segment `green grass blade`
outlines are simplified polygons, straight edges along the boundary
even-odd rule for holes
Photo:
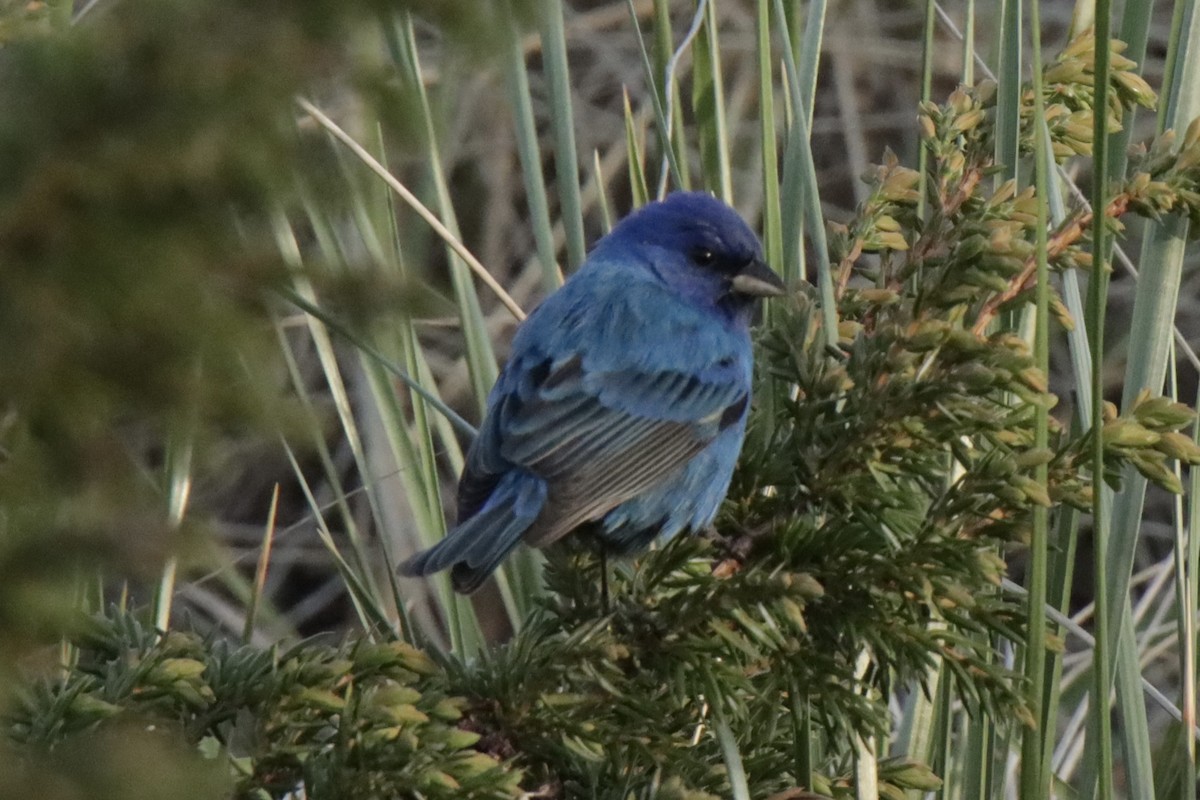
[[[602,230],[605,235],[613,228],[613,217],[606,189],[607,183],[604,177],[604,170],[599,151],[593,150],[593,168],[595,176],[597,203],[600,209]]]
[[[392,325],[404,347],[418,349],[406,362],[407,370],[401,370],[362,337],[350,333],[311,302],[311,290],[302,285],[288,297],[308,314],[310,330],[327,337],[330,331],[355,344],[368,391],[360,394],[363,420],[378,419],[388,446],[386,458],[376,438],[351,432],[347,434],[377,531],[383,573],[390,592],[390,604],[401,617],[404,636],[412,636],[390,549],[392,543],[409,538],[415,526],[418,544],[431,544],[445,532],[432,438],[436,427],[444,440],[450,461],[462,463],[450,422],[429,410],[426,400],[448,411],[440,399],[409,376],[423,367],[411,322],[407,317]],[[394,268],[404,274],[392,197],[380,182],[356,180],[355,164],[342,160],[352,218],[356,221],[361,243],[380,269]],[[327,478],[338,499],[337,504],[355,548],[355,565],[362,588],[378,593],[371,566],[378,557],[359,551],[356,519],[350,511],[346,493],[321,437],[317,436],[317,445]],[[344,268],[347,260],[333,224],[309,191],[302,191],[309,220],[325,263]],[[415,423],[412,436],[407,429],[396,392],[385,375],[385,363],[418,393],[412,404]],[[399,465],[399,479],[405,490],[403,499],[383,497],[378,475],[392,470],[392,464]],[[294,264],[299,264],[299,252],[283,220],[276,222],[281,248]],[[402,505],[412,510],[417,524],[399,529],[388,512]],[[285,341],[284,348],[298,393],[303,397],[305,391]],[[341,378],[325,368],[332,386]],[[389,602],[376,593],[376,603],[382,607]],[[387,469],[374,467],[386,459]]]
[[[878,743],[877,732],[857,732],[851,735],[850,745],[853,757],[854,790],[856,800],[876,800],[880,796],[878,782]],[[869,649],[865,648],[860,650],[855,662],[855,675],[857,680],[863,681],[871,667],[872,659]]]
[[[922,103],[929,102],[932,96],[933,56],[937,43],[935,34],[936,0],[926,0],[925,7],[924,33],[922,43],[922,60],[920,96]],[[918,215],[921,219],[926,219],[928,199],[928,164],[929,152],[927,147],[919,146],[918,163],[919,182]],[[972,63],[971,58],[966,58],[967,63]]]
[[[1196,57],[1190,54],[1195,48],[1194,38],[1197,12],[1195,1],[1187,0],[1175,4],[1172,19],[1166,62],[1164,66],[1164,88],[1161,94],[1159,108],[1159,129],[1163,130],[1177,124],[1184,115],[1179,113],[1181,97],[1186,97],[1191,90],[1193,103],[1195,83],[1189,84],[1190,75],[1194,74],[1194,68],[1189,62]]]
[[[1103,386],[1104,324],[1106,312],[1108,276],[1107,219],[1103,211],[1108,205],[1107,151],[1108,147],[1107,117],[1110,65],[1108,41],[1110,37],[1111,7],[1109,0],[1096,0],[1095,108],[1093,142],[1095,171],[1091,201],[1095,210],[1093,230],[1093,271],[1090,291],[1092,328],[1091,347],[1093,362],[1091,459],[1093,479],[1094,569],[1095,606],[1096,610],[1094,676],[1091,704],[1092,728],[1088,736],[1097,742],[1096,758],[1090,760],[1097,772],[1098,796],[1103,800],[1112,800],[1114,763],[1109,700],[1112,685],[1111,662],[1118,654],[1120,639],[1112,637],[1110,625],[1109,565],[1110,520],[1106,513],[1102,477],[1104,473],[1104,449],[1099,423],[1103,416]],[[1125,591],[1113,591],[1119,615]],[[1091,793],[1089,784],[1083,791]]]
[[[1163,388],[1174,328],[1174,318],[1182,274],[1187,223],[1185,218],[1172,216],[1147,227],[1140,258],[1141,272],[1135,293],[1122,404],[1127,410],[1142,387],[1158,393]],[[1114,501],[1111,548],[1105,553],[1104,573],[1115,602],[1106,608],[1104,626],[1121,630],[1122,648],[1132,647],[1133,639],[1125,639],[1133,630],[1128,597],[1130,576],[1143,512],[1146,482],[1134,469],[1123,470],[1123,490]],[[1195,13],[1195,3],[1190,3],[1173,45],[1176,54],[1175,73],[1167,75],[1163,120],[1165,127],[1182,128],[1200,113],[1200,100],[1194,91],[1178,91],[1178,87],[1200,86],[1200,14]],[[1141,765],[1141,770],[1150,770],[1149,742],[1144,716],[1140,711],[1141,693],[1133,690],[1137,663],[1136,654],[1110,653],[1102,665],[1105,678],[1116,665],[1127,758]],[[1101,52],[1097,52],[1097,103],[1101,103]],[[1099,198],[1093,199],[1093,207],[1100,208]],[[1125,709],[1124,698],[1134,707]]]
[[[481,418],[485,407],[485,400],[498,374],[495,355],[480,302],[466,265],[453,248],[449,248],[451,281],[458,306],[463,338],[466,346],[468,373]],[[406,24],[407,41],[415,73],[408,79],[418,88],[421,110],[425,124],[428,153],[428,165],[437,201],[440,218],[454,239],[461,240],[451,196],[442,165],[431,107],[422,81],[413,28],[410,20]]]
[[[812,117],[804,111],[812,106],[808,97],[803,96],[788,27],[789,23],[782,0],[773,0],[774,27],[783,29],[778,32],[785,44],[781,49],[785,75],[785,118],[787,133],[784,146],[782,174],[779,188],[780,228],[783,245],[783,261],[778,267],[785,281],[790,283],[806,277],[801,267],[804,259],[804,245],[803,236],[805,205],[810,188],[801,176],[803,151],[811,154],[808,132]],[[805,119],[797,119],[797,115],[802,115]]]
[[[1113,633],[1113,646],[1116,650],[1111,666],[1104,667],[1110,676],[1115,675],[1116,702],[1122,721],[1121,735],[1125,772],[1128,777],[1128,796],[1136,800],[1151,800],[1154,796],[1154,773],[1145,699],[1147,687],[1141,676],[1141,668],[1133,619],[1126,601],[1126,612],[1119,620],[1119,627]],[[1084,752],[1080,785],[1085,789],[1098,784],[1102,777],[1101,766],[1104,762],[1093,754],[1101,743],[1092,741],[1096,731],[1094,718]],[[1096,644],[1095,671],[1099,671],[1104,652]]]
[[[375,586],[369,564],[373,562],[363,546],[347,496],[341,485],[337,468],[323,436],[318,433],[322,429],[282,326],[277,323],[276,327],[285,361],[295,390],[310,419],[309,430],[314,432],[313,444],[334,497],[334,503],[352,546],[356,563],[352,564],[343,556],[328,527],[323,513],[289,444],[284,440],[283,446],[317,524],[318,535],[332,556],[361,622],[367,631],[393,630],[382,602],[382,597]],[[325,359],[333,355],[328,336],[319,320],[309,317],[308,327],[323,367],[328,367]],[[276,222],[282,250],[287,256],[291,242],[282,220]],[[333,373],[326,369],[327,381],[335,395],[340,384],[340,374],[335,365]],[[301,281],[297,289],[298,293],[311,295],[311,289]]]
[[[828,0],[813,0],[807,5],[804,31],[798,55],[793,49],[793,57],[797,72],[796,82],[800,97],[805,101],[806,120],[810,133],[813,124],[819,67],[828,6]]]
[[[667,112],[662,102],[658,88],[660,77],[656,75],[641,29],[637,9],[632,0],[627,0],[627,6],[632,27],[637,41],[647,83],[650,90],[648,94],[654,111],[660,141],[669,141]],[[682,173],[676,160],[673,148],[663,147],[663,154],[667,162],[668,170],[677,185],[682,185]]]
[[[838,341],[837,311],[834,284],[816,171],[811,149],[806,109],[810,106],[809,99],[799,96],[800,77],[789,46],[783,50],[793,108],[798,111],[793,115],[785,152],[784,187],[798,186],[800,190],[798,198],[805,226],[809,233],[817,263],[817,280],[821,301],[822,320],[827,347],[836,348]],[[792,207],[795,201],[789,196],[788,204],[781,203],[780,216],[781,238],[784,244],[783,278],[787,281],[799,280],[799,252],[802,245],[802,233],[797,222],[801,218]],[[781,0],[775,0],[777,22],[782,23],[784,18]]]
[[[1189,530],[1188,525],[1189,519],[1184,500],[1194,499],[1194,493],[1190,498],[1180,495],[1174,497],[1173,520],[1174,535],[1171,576],[1173,605],[1170,610],[1176,621],[1174,634],[1178,652],[1181,684],[1179,706],[1186,720],[1195,720],[1194,705],[1195,682],[1194,675],[1195,615],[1196,604],[1191,593],[1188,574]],[[1188,734],[1186,724],[1181,732],[1182,746],[1176,745],[1173,752],[1166,752],[1160,762],[1165,761],[1183,773],[1181,787],[1196,787],[1196,738]],[[1170,374],[1170,397],[1179,401],[1179,370],[1172,345],[1171,359],[1173,367]],[[1182,470],[1178,462],[1174,468],[1177,479],[1183,480]],[[1157,783],[1157,795],[1165,795],[1161,778]],[[1185,800],[1191,800],[1186,791],[1181,794]],[[1162,776],[1163,769],[1155,773]]]
[[[733,203],[733,193],[729,136],[725,105],[718,27],[714,3],[708,2],[705,7],[703,28],[693,47],[693,88],[692,99],[695,130],[698,136],[704,186],[727,203]]]
[[[348,590],[349,596],[362,626],[368,633],[376,634],[382,631],[394,631],[385,609],[378,604],[379,594],[362,583],[363,572],[349,563],[340,551],[332,534],[325,521],[324,516],[292,448],[284,441],[283,446],[297,481],[316,521],[318,536],[329,553]]]
[[[938,687],[935,704],[930,759],[927,763],[943,780],[942,792],[944,797],[954,796],[954,790],[951,777],[962,759],[959,754],[963,742],[954,735],[954,728],[958,715],[956,711],[954,687],[947,667],[943,662],[939,668]]]
[[[1185,243],[1188,232],[1186,218],[1172,216],[1160,223],[1148,226],[1141,256],[1141,272],[1135,297],[1131,329],[1131,344],[1127,369],[1124,401],[1127,408],[1134,395],[1130,390],[1135,386],[1149,386],[1153,389],[1161,388],[1168,360],[1173,351],[1174,315],[1183,269]],[[1177,40],[1173,43],[1176,72],[1168,77],[1164,115],[1168,127],[1182,129],[1200,113],[1200,99],[1194,89],[1200,82],[1200,16],[1193,1],[1182,19],[1187,25],[1174,30]],[[1144,479],[1137,475],[1140,486],[1130,482],[1118,500],[1114,517],[1118,526],[1134,514],[1141,516],[1145,486]],[[1121,532],[1129,535],[1130,541],[1121,538],[1110,554],[1114,559],[1124,556],[1129,564],[1117,577],[1127,576],[1132,565],[1137,526]],[[1151,773],[1148,734],[1144,722],[1139,720],[1142,736],[1128,745]],[[1139,710],[1135,707],[1127,712],[1122,708],[1125,724],[1132,728],[1131,719]],[[1130,671],[1133,660],[1128,658],[1125,673]],[[1124,684],[1134,682],[1131,676],[1123,679]]]
[[[253,587],[246,610],[242,636],[243,643],[250,644],[256,624],[258,610],[262,602],[274,539],[276,532],[276,523],[280,491],[280,484],[276,483],[273,490],[256,565]]]
[[[311,338],[340,424],[359,474],[363,476],[365,493],[374,518],[380,518],[380,502],[370,478],[371,473],[358,423],[350,397],[351,393],[343,376],[343,370],[338,360],[332,338],[321,322],[314,317],[307,315],[306,320]],[[343,521],[353,554],[353,566],[359,574],[359,582],[372,593],[377,602],[380,597],[371,566],[375,562],[374,553],[363,537],[348,504],[339,504],[343,510]],[[331,458],[325,466],[330,485],[341,495],[345,493]],[[297,293],[311,302],[315,300],[312,287],[297,276],[295,283]]]
[[[542,274],[542,287],[547,292],[553,291],[562,282],[555,255],[554,239],[542,169],[542,160],[531,96],[527,67],[518,31],[510,25],[505,55],[506,82],[514,117],[516,143],[522,171],[526,201],[530,211],[530,220]]]
[[[919,688],[914,687],[905,700],[893,749],[895,754],[904,756],[924,764],[932,764],[936,753],[945,743],[937,741],[940,732],[935,722],[949,711],[943,704],[943,691],[948,678],[939,664],[934,664],[927,669]],[[944,628],[944,624],[933,620],[929,626]]]
[[[991,788],[995,780],[996,764],[995,754],[996,744],[995,740],[996,726],[986,713],[967,717],[966,743],[962,761],[962,772],[959,778],[963,800],[992,800],[994,796]]]
[[[382,512],[406,506],[414,515],[418,547],[430,547],[445,535],[447,528],[442,506],[441,488],[435,447],[444,449],[455,473],[462,471],[462,453],[444,415],[430,413],[432,407],[444,410],[411,318],[406,317],[381,326],[378,339],[390,345],[387,358],[381,358],[375,346],[359,342],[360,360],[370,390],[363,399],[371,404],[387,442],[390,460],[396,464],[405,495],[390,503],[381,503],[377,521],[383,544],[411,538],[411,527]],[[366,191],[351,193],[362,237],[381,269],[394,268],[401,276],[408,274],[401,246],[393,195],[377,182]],[[454,593],[447,575],[436,577],[444,617],[450,620],[452,642],[459,652],[472,652],[478,643],[463,640],[480,627],[472,603]],[[403,402],[388,379],[397,358],[405,365],[402,374],[409,377],[405,384],[415,390],[411,405],[411,424]],[[497,575],[510,625],[517,630],[526,613],[502,574]],[[387,547],[383,548],[385,564],[396,607],[403,617],[406,608]],[[521,598],[537,591],[541,580],[531,579],[522,586]],[[384,235],[392,245],[386,255],[380,240]],[[378,144],[381,163],[384,159],[382,138]],[[435,446],[435,432],[442,440]]]
[[[816,102],[818,73],[821,58],[823,37],[828,6],[827,0],[814,0],[807,6],[803,37],[799,41],[799,50],[792,48],[792,57],[796,65],[797,78],[795,82],[801,96],[806,102],[806,119],[809,135],[809,147],[811,147],[811,134]],[[796,272],[800,276],[807,280],[806,251],[801,247]],[[802,238],[804,230],[803,215],[797,227],[797,239]],[[793,17],[799,15],[799,4],[792,6]],[[793,28],[793,42],[796,41]]]
[[[375,173],[423,219],[453,254],[465,264],[475,276],[482,280],[517,320],[524,320],[525,314],[507,292],[487,271],[462,243],[459,237],[417,198],[415,194],[393,176],[360,144],[351,137],[319,109],[303,98],[297,98],[297,104],[335,138],[344,144],[369,168]]]
[[[1000,168],[995,180],[997,186],[1007,180],[1017,178],[1019,166],[1020,101],[1023,84],[1022,72],[1023,64],[1022,41],[1022,0],[1003,0],[999,14],[999,64],[997,70],[996,161]]]
[[[708,688],[706,700],[713,717],[713,729],[720,747],[731,789],[731,797],[735,800],[750,800],[751,798],[744,762],[734,734],[727,721],[724,706],[725,701],[714,677],[710,674],[704,674]]]
[[[641,129],[638,125],[631,107],[627,89],[624,94],[624,119],[626,138],[627,158],[633,206],[637,208],[647,203],[650,198],[648,186],[645,173],[641,133]]]
[[[1074,575],[1077,559],[1080,511],[1063,507],[1055,521],[1052,541],[1049,548],[1047,614],[1054,623],[1050,633],[1060,638],[1066,637],[1065,629],[1058,619],[1068,614]],[[1043,737],[1042,764],[1052,782],[1057,777],[1053,773],[1052,762],[1060,712],[1064,707],[1062,692],[1063,658],[1061,653],[1050,652],[1047,660],[1040,725],[1050,734]],[[1085,421],[1076,419],[1072,425],[1072,435],[1077,437],[1088,427]],[[1083,406],[1080,399],[1081,417],[1083,410],[1090,414],[1090,407]],[[1058,611],[1057,616],[1050,612]]]
[[[771,45],[771,0],[757,0],[756,30],[758,70],[759,74],[761,157],[764,198],[763,213],[763,236],[767,263],[779,269],[784,263],[784,250],[781,218],[778,158],[776,139],[776,120],[774,106],[774,61]]]
[[[1068,270],[1062,276],[1063,300],[1076,325],[1067,334],[1069,356],[1071,362],[1077,413],[1073,432],[1076,436],[1092,426],[1092,359],[1085,311],[1077,274],[1074,270]],[[1079,536],[1079,512],[1063,509],[1057,521],[1048,582],[1051,591],[1046,602],[1065,616],[1070,602]],[[1044,730],[1057,732],[1059,711],[1063,706],[1063,660],[1061,654],[1051,654],[1047,670],[1042,719]],[[1055,170],[1056,188],[1048,197],[1052,223],[1057,226],[1067,217],[1063,194],[1068,189],[1066,176]],[[1051,759],[1055,744],[1054,737],[1045,737],[1043,763],[1046,770],[1052,772]],[[1112,493],[1107,485],[1101,483],[1102,503],[1111,508]],[[1049,154],[1049,130],[1042,127],[1043,152]],[[1063,629],[1060,623],[1055,630],[1060,634]],[[1052,774],[1051,780],[1058,778]]]
[[[1124,56],[1131,59],[1141,65],[1145,63],[1151,21],[1153,16],[1153,0],[1127,0],[1122,13],[1122,21],[1119,37],[1127,46]],[[1136,106],[1125,112],[1121,130],[1113,134],[1108,156],[1107,174],[1114,179],[1118,179],[1125,174],[1128,157],[1128,148],[1134,127],[1135,118],[1139,110]]]
[[[467,363],[473,389],[482,415],[487,395],[498,371],[479,301],[467,271],[468,266],[488,284],[519,320],[525,315],[501,287],[460,243],[445,181],[435,150],[429,159],[442,214],[448,221],[444,224],[426,208],[369,153],[311,104],[301,100],[300,104],[307,112],[354,153],[427,221],[446,243],[451,255],[451,277],[459,304],[460,320],[467,345]],[[515,594],[522,600],[515,602],[502,574],[498,575],[502,593],[511,614],[516,614],[517,605],[539,594],[541,590],[539,561],[536,555],[522,551],[506,568],[518,577]],[[398,46],[394,50],[401,55],[397,63],[404,64],[408,55],[412,57],[411,69],[420,71],[416,64],[411,25],[407,29],[407,48]],[[428,113],[428,103],[424,102],[428,132],[432,136],[432,122]],[[448,603],[455,606],[460,601],[449,597]]]
[[[794,745],[796,749],[795,774],[799,786],[811,789],[813,784],[813,729],[810,704],[793,677],[789,677],[789,687],[788,691],[790,719],[792,725]]]
[[[192,485],[191,473],[193,449],[189,433],[177,430],[171,436],[166,449],[167,520],[172,529],[178,529],[186,513]],[[154,604],[154,624],[158,631],[168,631],[175,592],[178,564],[177,558],[172,555],[167,560],[161,573]]]
[[[570,269],[575,270],[583,263],[586,253],[578,159],[574,129],[575,117],[572,108],[571,90],[568,66],[562,0],[544,0],[541,4],[541,39],[550,91],[549,96],[552,127],[555,141],[556,184],[558,188],[562,220],[566,235],[567,260]]]
[[[783,60],[787,78],[787,97],[792,113],[783,160],[783,174],[780,189],[780,223],[784,245],[781,272],[786,282],[805,279],[803,236],[806,225],[812,226],[813,216],[809,204],[815,200],[819,205],[819,192],[814,180],[810,182],[808,161],[812,162],[810,133],[813,114],[818,59],[826,8],[824,0],[817,0],[809,9],[804,39],[806,44],[814,42],[817,52],[804,59],[803,74],[791,47],[782,48]],[[774,11],[777,24],[783,27],[781,34],[788,43],[792,39],[786,27],[789,23],[782,0],[774,0]],[[822,291],[822,303],[833,296],[827,298]],[[820,233],[824,234],[824,224],[822,220]],[[811,230],[816,248],[815,231]]]
[[[1022,730],[1020,789],[1022,797],[1035,798],[1048,797],[1050,787],[1049,770],[1043,759],[1047,749],[1045,739],[1053,734],[1044,725],[1045,714],[1042,704],[1045,692],[1047,627],[1044,609],[1048,595],[1047,577],[1049,509],[1039,505],[1034,508],[1027,581],[1029,593],[1026,602],[1028,627],[1024,666],[1029,711],[1040,725]],[[1035,139],[1035,182],[1037,199],[1036,246],[1037,268],[1034,358],[1043,373],[1049,375],[1049,294],[1048,239],[1050,159],[1045,138],[1039,134]],[[1035,130],[1040,133],[1047,126],[1043,101],[1040,11],[1038,0],[1031,0],[1030,9]],[[1048,408],[1039,404],[1035,412],[1035,448],[1049,447]],[[1048,486],[1048,467],[1044,464],[1037,468],[1036,480],[1045,491]]]
[[[471,439],[475,430],[442,401],[416,330],[416,325],[410,314],[403,313],[395,325],[385,324],[385,338],[395,331],[399,354],[404,364],[404,370],[396,370],[393,359],[383,360],[372,347],[360,348],[369,360],[391,375],[398,375],[413,394],[412,400],[413,427],[422,432],[420,462],[423,472],[431,482],[436,482],[436,449],[440,449],[454,474],[460,473],[464,464],[464,457],[455,432],[456,428]],[[386,231],[391,245],[390,254],[379,253],[379,265],[385,269],[391,264],[401,278],[411,280],[416,277],[408,267],[404,258],[394,194],[375,183],[377,189],[375,207],[386,216],[375,230]],[[379,136],[378,147],[382,161],[386,160],[382,132],[377,126]],[[386,398],[394,406],[397,398],[395,391],[387,391]],[[440,502],[434,502],[431,507],[437,509],[436,517],[441,518]],[[373,231],[364,228],[364,238]]]
[[[677,53],[682,53],[688,42],[681,43],[677,52],[674,46],[669,6],[669,0],[654,0],[654,61],[657,93],[668,123],[668,135],[662,139],[662,146],[674,153],[674,162],[678,168],[678,188],[688,189],[691,185],[687,153],[686,136],[678,83],[675,78],[675,70],[678,62]],[[665,194],[668,170],[664,169],[660,176],[658,196]],[[703,19],[704,7],[708,5],[708,0],[700,0],[696,17],[697,23]]]
[[[280,293],[300,309],[318,320],[327,328],[354,345],[390,374],[404,382],[406,386],[439,412],[456,429],[471,438],[476,434],[476,428],[451,409],[431,390],[427,386],[430,382],[429,377],[417,378],[396,364],[363,338],[349,330],[334,318],[325,313],[319,306],[296,292],[286,291]],[[457,460],[461,461],[461,452],[457,455]]]
[[[1194,469],[1190,473],[1188,485],[1188,510],[1187,529],[1189,533],[1186,542],[1177,542],[1176,547],[1181,553],[1177,558],[1182,561],[1176,575],[1179,595],[1179,614],[1181,705],[1184,720],[1197,720],[1197,702],[1196,691],[1198,675],[1197,662],[1197,628],[1195,615],[1192,611],[1200,600],[1200,535],[1196,535],[1200,528],[1200,470]],[[1185,775],[1181,787],[1184,800],[1190,800],[1188,793],[1197,783],[1197,745],[1195,736],[1187,735],[1183,735],[1184,747]],[[1200,419],[1193,427],[1193,440],[1200,443]],[[1200,407],[1200,393],[1194,406]]]
[[[972,87],[975,83],[975,62],[976,58],[975,47],[975,0],[967,0],[962,35],[963,54],[962,59],[962,81],[964,85]]]

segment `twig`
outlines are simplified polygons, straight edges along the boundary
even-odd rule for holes
[[[1020,274],[1011,283],[1008,289],[988,300],[980,311],[972,330],[977,335],[983,335],[988,325],[1003,305],[1009,302],[1028,289],[1035,276],[1037,267],[1036,255],[1032,255],[1027,258]],[[1064,223],[1048,242],[1047,255],[1049,259],[1053,259],[1061,254],[1081,237],[1085,229],[1092,224],[1093,216],[1091,210],[1084,210],[1075,217]],[[1106,216],[1110,218],[1120,217],[1127,210],[1129,199],[1128,194],[1120,194],[1113,198],[1106,209]]]
[[[304,98],[296,98],[297,104],[322,127],[345,145],[370,169],[374,172],[413,209],[418,213],[434,231],[493,292],[519,322],[527,316],[515,301],[478,260],[425,205],[358,142],[319,109]]]

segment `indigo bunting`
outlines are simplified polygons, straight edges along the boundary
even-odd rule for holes
[[[655,538],[708,527],[725,496],[743,439],[751,391],[752,354],[749,328],[758,298],[783,294],[783,281],[765,265],[760,241],[733,209],[703,192],[677,192],[632,213],[596,244],[583,266],[525,320],[514,337],[511,356],[488,397],[485,419],[469,451],[457,492],[458,523],[439,544],[410,558],[399,570],[408,576],[427,575],[450,567],[453,587],[462,594],[475,591],[520,541],[541,548],[591,521],[605,550],[625,554],[647,546]]]

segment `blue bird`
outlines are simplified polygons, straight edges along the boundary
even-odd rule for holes
[[[410,558],[399,569],[408,576],[428,575],[450,567],[453,587],[462,594],[475,591],[519,543],[541,548],[592,521],[606,550],[624,554],[646,547],[654,538],[709,526],[725,496],[743,439],[751,391],[752,355],[749,328],[758,298],[783,294],[783,281],[765,265],[760,241],[733,209],[703,192],[678,192],[633,212],[597,243],[583,266],[524,321],[514,337],[511,356],[489,396],[484,422],[470,449],[457,493],[458,523],[439,544]]]

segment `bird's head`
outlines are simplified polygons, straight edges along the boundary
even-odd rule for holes
[[[702,302],[709,302],[726,308],[740,316],[747,315],[757,299],[784,294],[784,283],[765,263],[760,240],[734,210],[711,195],[700,192],[675,192],[660,202],[649,203],[622,220],[597,246],[596,252],[619,258],[635,257],[671,288]]]

